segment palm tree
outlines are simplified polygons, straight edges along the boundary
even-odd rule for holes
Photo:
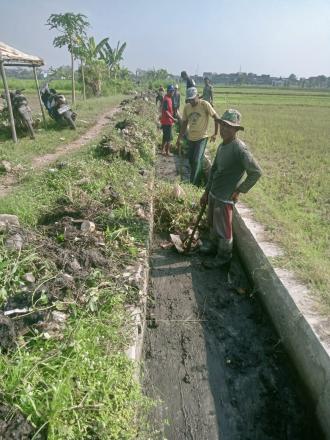
[[[61,35],[54,38],[53,43],[54,47],[60,47],[67,46],[71,56],[72,84],[72,103],[75,104],[75,94],[74,71],[74,55],[75,49],[80,39],[84,39],[86,36],[86,30],[89,25],[85,15],[81,14],[67,13],[62,14],[51,14],[46,23],[51,29],[56,29]]]

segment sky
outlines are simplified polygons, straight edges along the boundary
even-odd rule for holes
[[[163,1],[145,0],[0,0],[0,40],[23,51],[44,58],[47,67],[71,64],[66,49],[53,48],[52,43],[57,31],[50,31],[45,24],[50,14],[69,12],[86,14],[91,25],[88,32],[98,41],[108,36],[111,46],[116,45],[118,40],[127,42],[123,65],[133,71],[137,69],[166,68],[170,73],[177,74],[182,70],[201,75],[205,72],[232,73],[240,71],[286,77],[293,73],[300,77],[323,75],[330,76],[330,0],[169,0]]]

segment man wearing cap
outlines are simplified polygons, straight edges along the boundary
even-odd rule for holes
[[[232,221],[233,205],[238,199],[239,194],[248,192],[255,184],[261,176],[261,169],[244,143],[237,136],[239,130],[244,130],[241,124],[241,115],[237,110],[229,109],[218,120],[220,127],[220,135],[223,141],[219,146],[213,163],[211,169],[207,185],[204,193],[201,198],[200,202],[202,206],[208,204],[208,221],[210,230],[209,237],[209,242],[205,242],[200,249],[201,253],[208,254],[216,253],[216,257],[211,261],[204,261],[204,266],[208,268],[215,268],[220,267],[226,264],[231,260],[233,243],[232,226]],[[247,176],[244,180],[245,172]]]
[[[195,81],[188,75],[186,71],[182,71],[180,75],[182,79],[186,82],[186,87],[187,89],[193,87],[195,87]]]
[[[162,112],[160,120],[162,127],[163,132],[162,147],[162,154],[169,156],[170,154],[170,150],[171,142],[173,138],[172,131],[172,127],[176,120],[173,115],[173,111],[172,96],[175,90],[173,85],[169,85],[167,88],[167,92],[163,99],[162,104]]]
[[[190,178],[190,182],[196,186],[200,186],[202,181],[204,156],[208,138],[208,124],[211,116],[214,120],[214,133],[211,138],[212,143],[215,139],[218,131],[218,124],[216,119],[218,116],[213,108],[208,102],[201,100],[198,96],[197,88],[193,87],[187,89],[186,98],[186,104],[183,111],[181,128],[176,144],[179,150],[183,136],[187,130],[188,146],[188,157],[191,169]]]

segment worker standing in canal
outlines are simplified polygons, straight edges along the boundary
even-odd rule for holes
[[[222,141],[218,148],[210,173],[207,185],[200,201],[201,206],[208,205],[209,241],[204,242],[200,249],[201,253],[206,255],[211,254],[216,255],[214,259],[203,263],[206,268],[216,268],[227,264],[231,260],[233,244],[232,223],[233,207],[238,198],[240,193],[247,193],[256,183],[261,175],[261,169],[243,141],[238,138],[238,132],[245,129],[241,124],[241,115],[236,109],[228,109],[218,120],[220,127],[220,134]],[[248,175],[243,179],[245,173]]]
[[[208,126],[210,118],[214,118],[214,133],[211,137],[211,141],[214,142],[218,131],[218,124],[216,119],[218,116],[215,111],[209,103],[199,98],[197,88],[193,87],[187,89],[186,98],[186,104],[183,111],[181,123],[180,133],[178,137],[176,145],[180,152],[182,138],[187,133],[188,155],[191,170],[190,171],[190,183],[200,187],[202,180],[203,174],[204,156],[208,138]]]
[[[163,133],[162,144],[162,154],[167,156],[171,156],[170,150],[172,139],[173,141],[172,127],[176,121],[176,119],[173,115],[173,110],[172,97],[175,89],[173,85],[167,85],[167,92],[163,99],[162,104],[162,113],[160,119],[161,124]]]

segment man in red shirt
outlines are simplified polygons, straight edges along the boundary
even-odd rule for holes
[[[172,127],[177,120],[173,117],[173,110],[172,97],[175,90],[174,85],[169,85],[167,88],[167,92],[163,99],[162,106],[162,113],[160,121],[162,126],[163,133],[162,148],[162,154],[169,156],[170,154],[171,141],[173,140]]]

